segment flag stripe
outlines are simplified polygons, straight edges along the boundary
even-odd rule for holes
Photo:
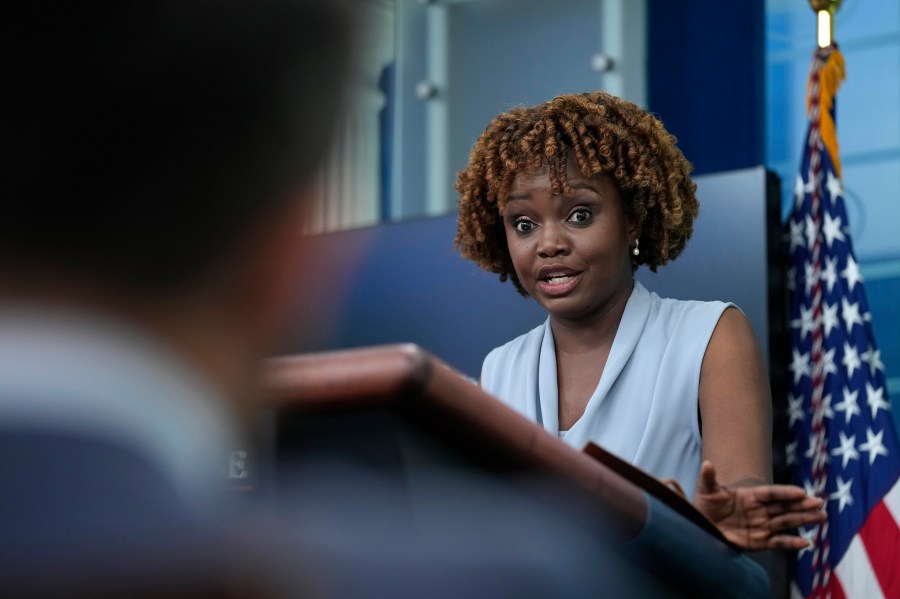
[[[866,550],[860,537],[856,535],[851,542],[843,558],[835,569],[836,581],[843,587],[844,595],[848,597],[871,599],[884,599],[885,596],[873,571]],[[832,597],[836,596],[832,588]]]
[[[860,532],[860,536],[867,552],[872,569],[879,582],[884,595],[888,597],[900,597],[900,571],[897,567],[896,552],[900,544],[900,527],[883,501],[874,507]]]
[[[895,521],[900,522],[900,480],[898,480],[887,494],[885,495],[884,500],[885,505],[892,515]]]
[[[844,589],[837,575],[834,575],[831,580],[827,595],[828,599],[847,599],[847,595],[845,594]]]

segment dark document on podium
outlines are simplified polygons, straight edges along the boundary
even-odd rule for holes
[[[597,460],[604,465],[643,490],[664,504],[729,546],[733,546],[715,525],[700,512],[684,497],[658,479],[609,452],[593,442],[588,442],[582,451]]]

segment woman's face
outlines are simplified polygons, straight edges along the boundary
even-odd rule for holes
[[[513,180],[508,194],[504,222],[508,247],[517,276],[524,289],[556,319],[582,320],[603,314],[610,306],[631,292],[633,274],[630,251],[637,233],[634,223],[626,217],[620,193],[613,179],[605,175],[584,178],[573,156],[567,163],[568,182],[575,194],[571,197],[552,193],[549,177],[549,167],[544,167],[519,172]]]

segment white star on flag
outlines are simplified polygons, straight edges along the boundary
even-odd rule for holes
[[[856,347],[845,342],[844,345],[844,355],[842,359],[843,365],[847,368],[848,372],[847,377],[848,379],[852,378],[854,370],[861,367],[861,364]]]
[[[786,464],[789,466],[797,463],[797,453],[799,442],[796,440],[785,445],[785,456]]]
[[[812,333],[814,327],[813,310],[812,308],[807,308],[802,306],[800,309],[800,319],[792,320],[790,325],[794,328],[800,328],[801,330],[800,334],[803,339],[808,334]]]
[[[825,352],[823,357],[824,365],[824,373],[827,377],[828,374],[837,374],[838,370],[835,362],[835,358],[836,348],[833,347]]]
[[[823,234],[826,240],[828,247],[830,247],[836,239],[841,241],[845,241],[845,237],[843,232],[841,229],[842,225],[840,217],[832,218],[830,213],[826,212],[824,216],[824,223],[822,229]]]
[[[884,371],[884,365],[881,359],[881,351],[869,345],[868,349],[864,352],[860,356],[863,361],[869,364],[871,377],[875,377],[876,372],[880,370]]]
[[[813,287],[817,281],[817,277],[814,266],[811,262],[805,262],[804,265],[804,282],[806,290],[806,294],[809,295]]]
[[[790,231],[789,241],[790,245],[790,251],[794,251],[798,247],[802,247],[805,243],[803,227],[802,223],[791,220],[789,221]]]
[[[810,372],[809,353],[804,353],[802,354],[795,349],[793,349],[793,357],[790,369],[794,375],[794,380],[795,384],[799,381],[802,376],[809,376]]]
[[[848,302],[846,298],[841,298],[842,306],[842,312],[841,316],[845,323],[848,333],[852,331],[854,323],[855,324],[863,325],[863,320],[859,312],[859,304]]]
[[[825,267],[820,276],[821,280],[827,283],[828,293],[832,293],[834,286],[838,279],[837,268],[837,263],[836,259],[826,256],[825,261]]]
[[[804,182],[801,176],[798,174],[795,180],[794,195],[797,202],[802,203],[805,193]]]
[[[811,216],[807,216],[804,221],[805,225],[805,229],[807,240],[807,246],[811,251],[812,249],[817,237],[817,230],[816,225]]]
[[[874,420],[879,409],[890,411],[890,405],[884,398],[884,388],[880,386],[874,388],[867,380],[866,385],[866,399],[867,403],[870,407],[873,420]]]
[[[803,486],[805,491],[808,496],[814,496],[818,495],[816,486],[808,479],[803,480]]]
[[[827,173],[827,180],[826,187],[829,194],[832,198],[836,198],[843,195],[843,189],[841,181],[838,177],[835,176],[833,172],[829,170]]]
[[[803,455],[804,458],[808,459],[812,459],[815,455],[815,448],[811,438],[810,443]]]
[[[862,282],[863,280],[859,267],[852,255],[848,255],[846,267],[840,273],[847,281],[848,291],[853,293],[856,284]]]
[[[845,506],[853,504],[853,498],[851,494],[852,482],[852,478],[845,482],[842,477],[843,476],[838,475],[837,480],[837,491],[829,495],[829,499],[834,500],[838,500],[839,504],[839,513],[843,512]]]
[[[849,423],[853,415],[860,415],[861,413],[859,406],[857,402],[858,392],[857,390],[851,391],[846,387],[844,387],[843,394],[843,401],[842,401],[835,405],[835,409],[844,413],[845,417],[845,424]]]
[[[825,337],[827,338],[835,327],[839,327],[839,320],[837,312],[839,307],[836,303],[830,305],[825,302],[823,309],[822,319],[825,330]]]
[[[804,416],[803,403],[803,396],[795,397],[791,394],[788,399],[788,410],[790,426],[793,426],[795,422],[802,420]]]
[[[798,560],[805,552],[811,552],[813,547],[815,546],[815,542],[818,532],[818,526],[813,527],[804,527],[799,529],[799,533],[802,538],[808,542],[808,545],[802,548],[798,554]],[[809,494],[809,490],[807,490],[807,494]]]
[[[889,455],[887,449],[884,445],[882,439],[884,430],[880,431],[876,434],[871,430],[873,429],[867,427],[866,433],[867,437],[867,441],[859,446],[859,449],[869,453],[869,464],[872,465],[878,455],[887,456]]]
[[[832,400],[832,394],[828,394],[823,397],[821,404],[822,408],[821,408],[823,416],[829,419],[833,419],[834,413],[831,406]]]
[[[855,435],[847,437],[842,430],[839,432],[840,440],[840,447],[833,449],[831,453],[842,458],[842,468],[846,469],[848,462],[852,459],[859,459],[859,454],[855,446]]]

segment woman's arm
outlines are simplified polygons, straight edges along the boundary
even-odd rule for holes
[[[696,507],[718,526],[729,540],[746,550],[783,549],[800,549],[808,544],[804,539],[784,533],[797,527],[825,520],[821,499],[807,497],[803,489],[793,485],[772,485],[771,430],[771,401],[767,377],[760,352],[748,320],[739,310],[728,308],[722,315],[708,345],[701,367],[699,391],[703,462],[698,478],[694,502]]]
[[[729,307],[723,312],[710,340],[702,362],[699,386],[699,402],[702,442],[702,459],[713,462],[720,483],[730,486],[743,486],[772,483],[771,431],[772,415],[769,385],[761,354],[749,322],[741,311]]]

